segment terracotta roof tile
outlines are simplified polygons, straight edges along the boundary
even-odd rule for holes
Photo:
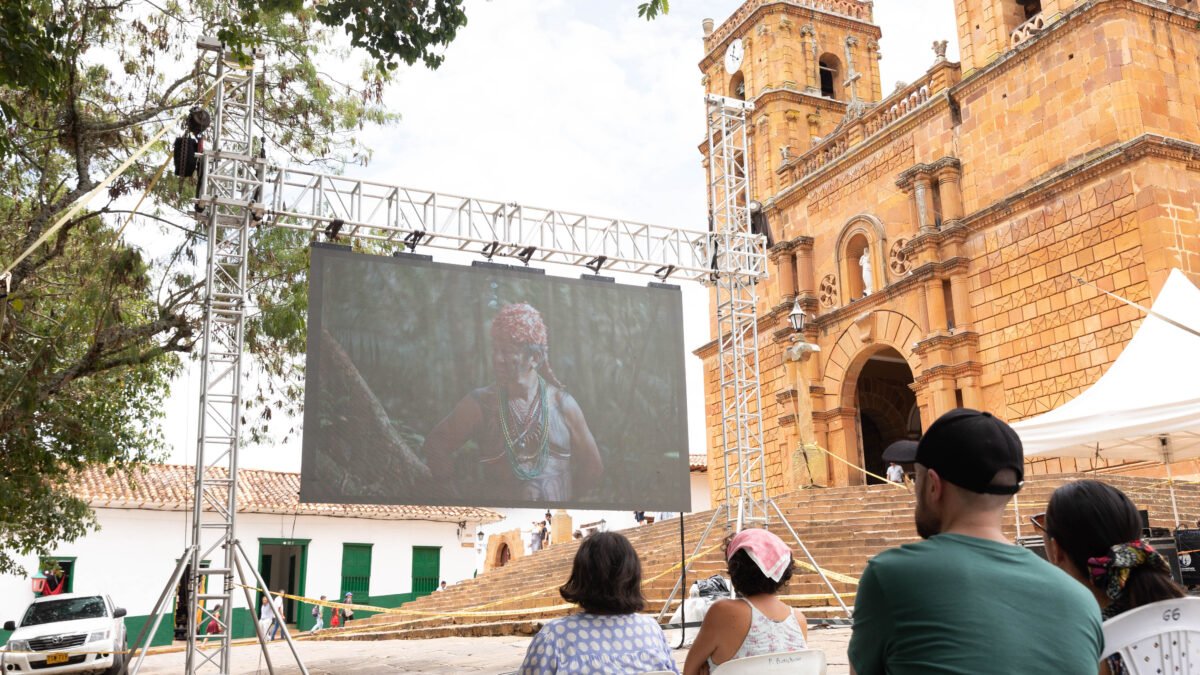
[[[707,455],[701,454],[691,454],[689,457],[690,471],[692,472],[707,471],[708,466]]]
[[[493,522],[501,519],[501,515],[492,510],[474,507],[354,504],[308,504],[299,502],[300,475],[296,473],[248,469],[240,469],[239,474],[238,513],[278,513],[387,520],[408,520]],[[81,472],[74,482],[75,494],[95,508],[136,508],[154,510],[183,511],[191,508],[194,474],[194,467],[190,465],[148,464],[128,472],[116,471],[110,476],[105,466],[93,466]],[[212,469],[207,476],[221,479],[228,474],[224,469]]]

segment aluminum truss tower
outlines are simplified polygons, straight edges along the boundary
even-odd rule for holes
[[[710,94],[706,99],[708,115],[709,199],[712,216],[715,248],[714,267],[719,348],[718,363],[720,388],[723,471],[727,519],[740,531],[744,524],[761,525],[767,523],[767,499],[763,442],[756,283],[765,272],[765,244],[762,237],[750,236],[750,185],[747,167],[747,114],[754,108],[752,103]]]

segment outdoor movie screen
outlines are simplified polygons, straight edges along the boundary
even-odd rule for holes
[[[643,287],[549,276],[504,265],[465,266],[436,263],[421,256],[375,257],[319,244],[312,248],[301,492],[302,502],[690,511],[681,292],[676,287]]]

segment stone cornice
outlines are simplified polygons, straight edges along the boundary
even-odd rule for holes
[[[1154,134],[1144,134],[1126,142],[1103,149],[1092,156],[1037,180],[1029,186],[965,217],[962,222],[969,232],[976,232],[1040,202],[1092,180],[1118,167],[1150,156],[1166,158],[1186,163],[1200,162],[1200,145],[1186,141]]]
[[[1067,12],[1040,32],[993,62],[971,73],[950,89],[951,96],[957,98],[985,86],[997,77],[1027,60],[1031,55],[1057,44],[1057,40],[1047,39],[1052,35],[1056,35],[1090,23],[1083,20],[1084,16],[1125,9],[1149,16],[1157,14],[1180,26],[1196,28],[1200,19],[1200,13],[1179,8],[1152,0],[1089,0]]]
[[[956,157],[946,156],[928,164],[919,163],[901,173],[897,178],[895,183],[900,189],[905,190],[909,189],[912,183],[917,176],[923,174],[932,176],[946,169],[953,169],[961,171],[961,163]]]
[[[812,416],[814,420],[826,422],[832,421],[836,419],[856,416],[858,412],[856,408],[848,407],[839,407],[821,411],[813,411]]]
[[[964,241],[971,232],[963,220],[951,220],[943,223],[941,229],[925,232],[919,232],[910,238],[902,250],[906,256],[915,256],[927,249],[935,249],[945,243],[958,242]]]
[[[960,331],[934,335],[916,343],[913,353],[922,358],[931,352],[943,349],[952,349],[964,346],[978,348],[979,334],[969,330]]]
[[[705,55],[699,64],[701,71],[705,72],[722,58],[728,43],[740,36],[744,36],[744,28],[767,15],[782,14],[793,16],[805,23],[812,19],[814,12],[822,14],[822,24],[841,29],[867,32],[877,41],[882,35],[880,28],[870,22],[870,3],[854,3],[867,5],[867,19],[857,18],[833,12],[828,7],[819,6],[826,3],[810,0],[801,2],[781,0],[758,0],[758,6],[751,8],[747,6],[756,0],[751,0],[744,4],[731,16],[714,29],[712,33],[704,38]]]
[[[915,377],[911,387],[915,389],[924,387],[930,383],[936,381],[967,376],[980,376],[982,372],[982,365],[974,360],[952,365],[935,365],[925,369]]]

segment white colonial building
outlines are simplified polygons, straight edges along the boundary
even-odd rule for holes
[[[501,518],[494,510],[454,507],[299,504],[299,474],[257,470],[240,470],[238,537],[272,589],[315,598],[326,594],[332,601],[352,589],[357,603],[391,607],[432,591],[442,579],[452,584],[477,572],[473,541],[478,528]],[[67,573],[67,592],[108,593],[116,604],[128,610],[127,625],[131,636],[140,631],[187,544],[194,468],[182,465],[150,465],[143,471],[107,476],[102,468],[91,469],[74,480],[76,493],[93,507],[100,528],[74,542],[59,545],[53,556]],[[34,596],[32,579],[9,575],[0,577],[0,620],[16,620]],[[178,591],[169,603],[168,610],[152,644],[168,644],[187,614],[178,611],[181,599]],[[253,636],[253,626],[242,593],[235,598],[233,620],[235,637]],[[287,620],[306,630],[313,622],[310,606],[288,601]],[[38,567],[37,558],[22,561],[31,573]],[[0,644],[8,637],[0,632]]]

